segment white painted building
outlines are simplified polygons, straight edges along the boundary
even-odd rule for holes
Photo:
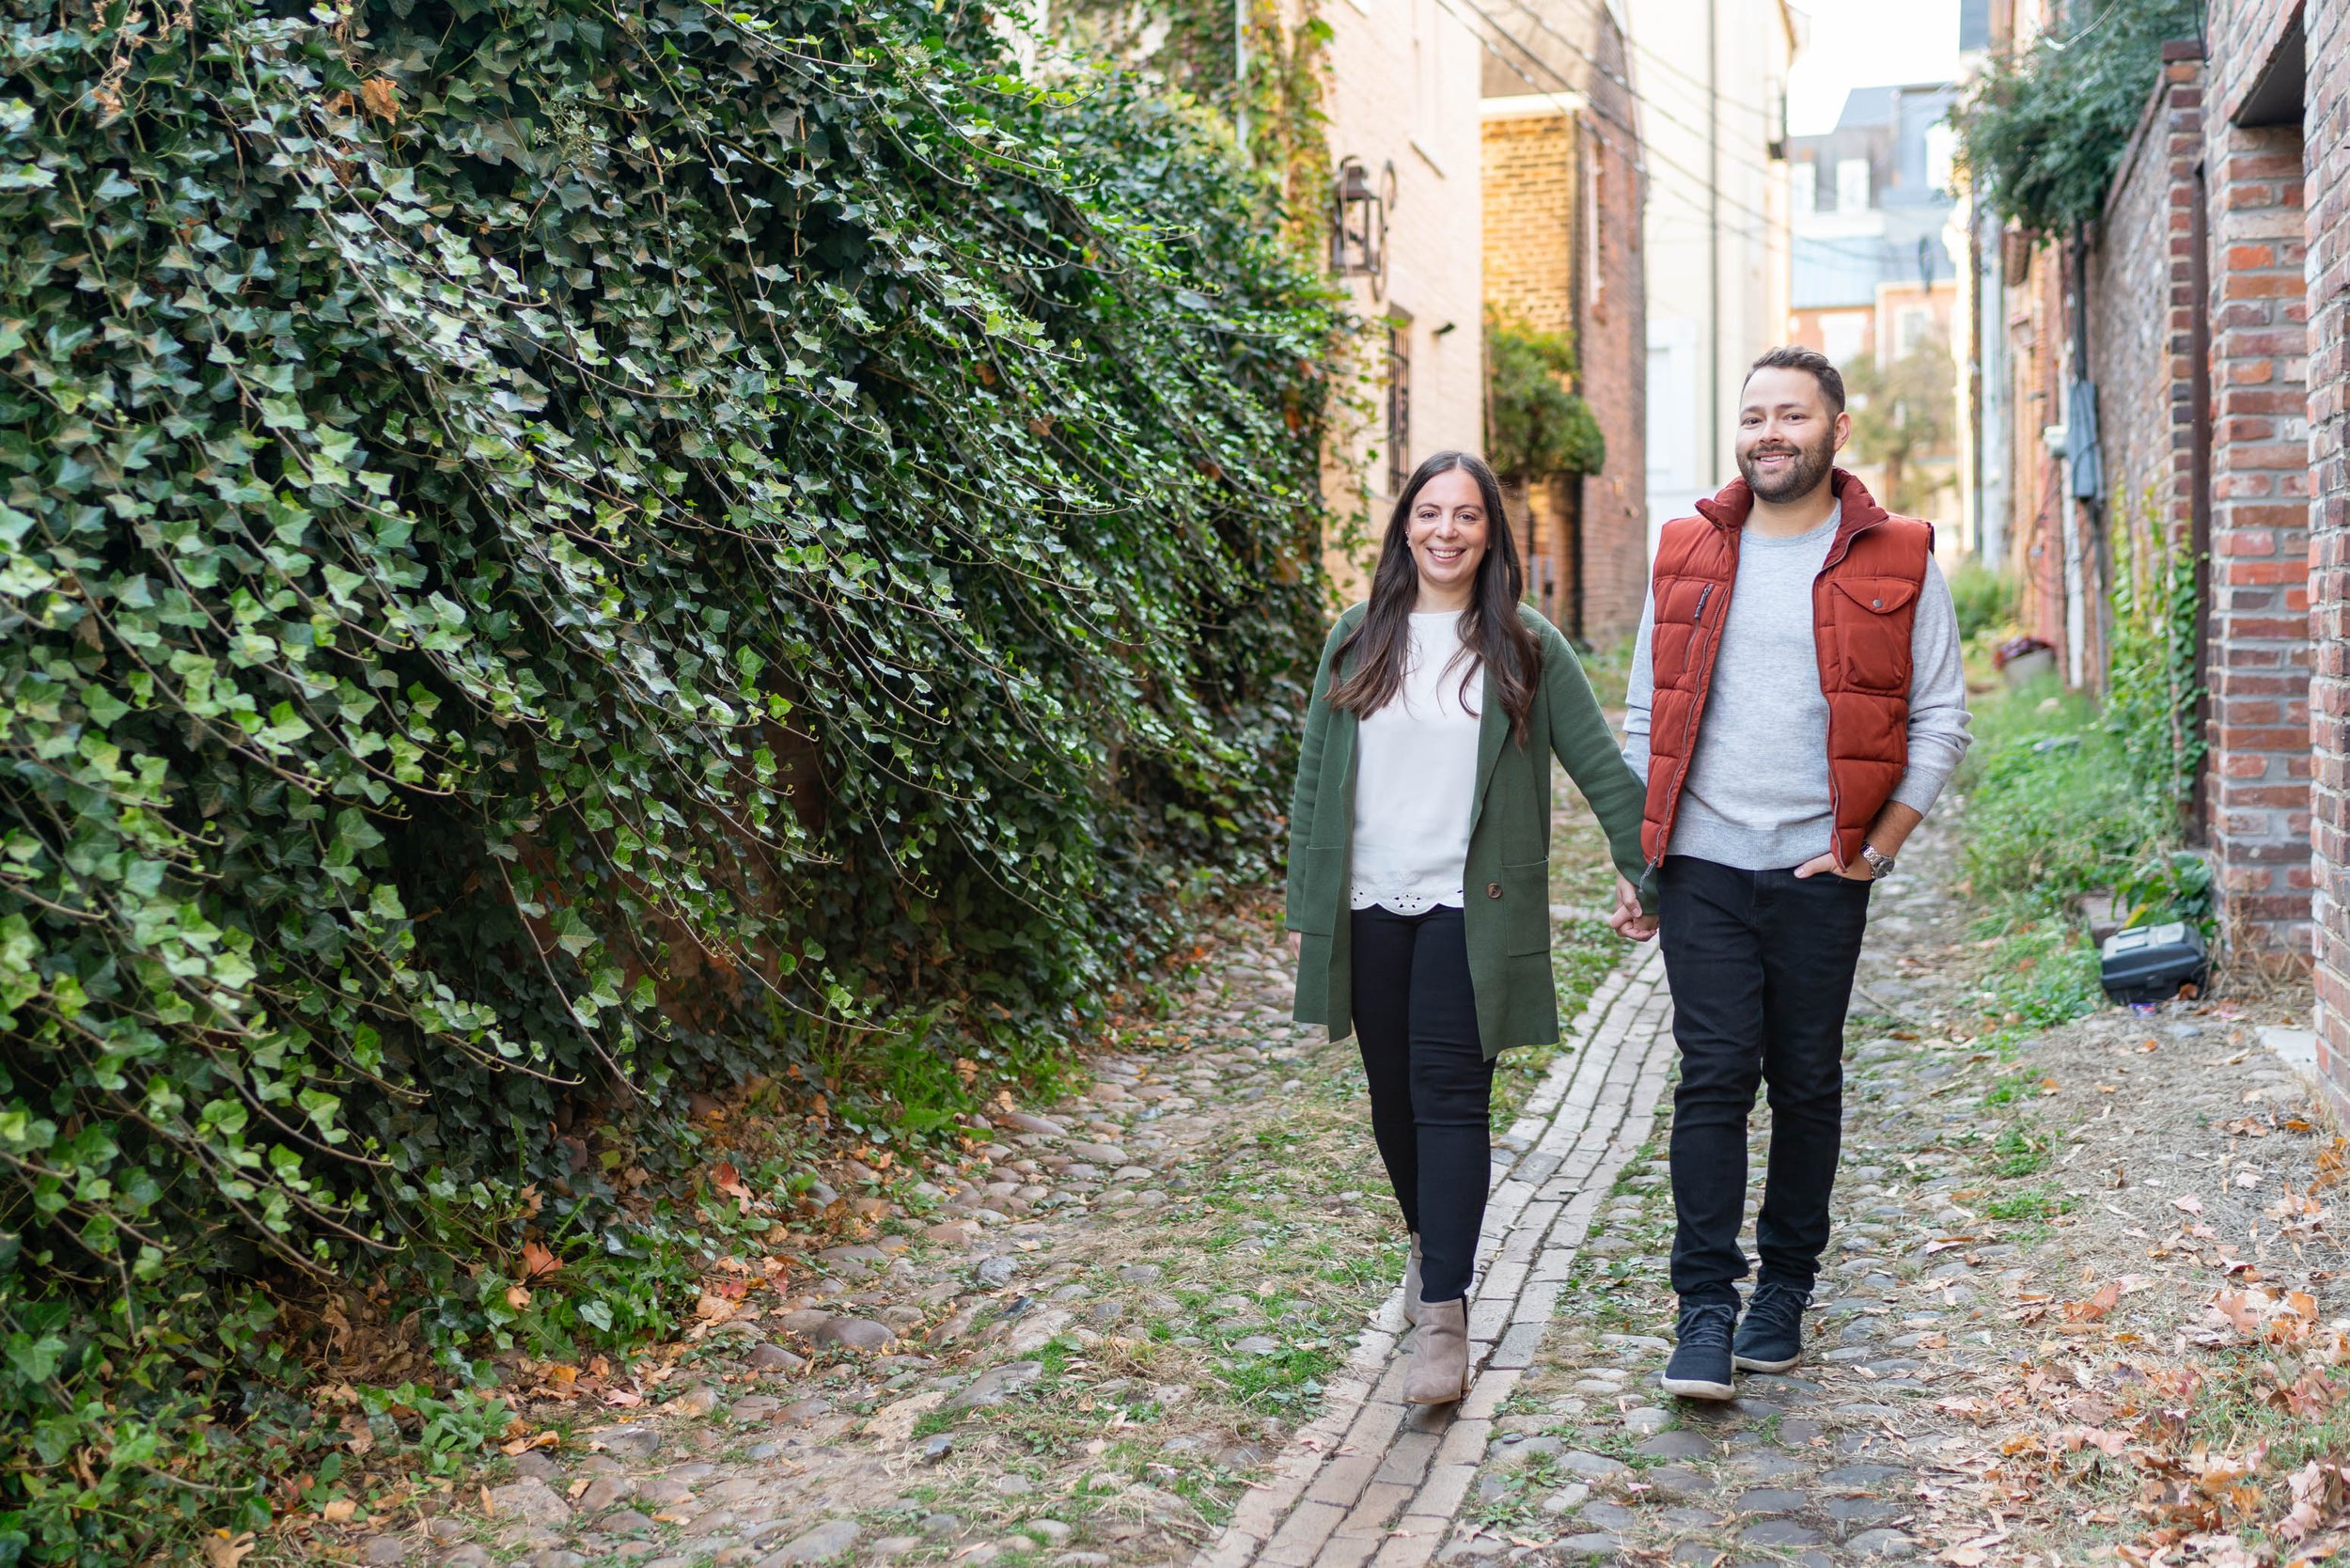
[[[1752,359],[1784,340],[1789,311],[1790,246],[1785,113],[1788,71],[1801,43],[1799,16],[1781,0],[1616,0],[1629,34],[1649,190],[1644,228],[1648,302],[1647,487],[1652,549],[1658,530],[1736,474],[1732,454],[1739,393]]]

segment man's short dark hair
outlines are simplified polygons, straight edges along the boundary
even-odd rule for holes
[[[1834,414],[1841,414],[1847,405],[1843,378],[1831,360],[1818,351],[1801,345],[1790,345],[1772,349],[1755,360],[1749,369],[1749,376],[1762,368],[1787,368],[1804,371],[1812,375]]]

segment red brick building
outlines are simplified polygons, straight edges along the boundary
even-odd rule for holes
[[[2311,743],[2312,923],[2320,1051],[2333,1083],[2350,1087],[2350,0],[2318,0],[2305,8],[2301,26],[2304,59],[2323,68],[2307,70],[2303,116],[2306,211],[2308,347],[2305,370],[2310,469],[2309,595],[2312,649],[2308,705]]]
[[[1647,582],[1646,440],[1647,322],[1641,243],[1644,205],[1622,36],[1604,8],[1561,8],[1534,38],[1558,46],[1542,56],[1522,50],[1486,62],[1482,118],[1483,277],[1486,306],[1521,326],[1571,337],[1580,367],[1574,389],[1590,404],[1606,442],[1606,462],[1597,474],[1550,476],[1529,482],[1517,518],[1535,603],[1562,631],[1598,644],[1636,633]]]
[[[2232,942],[2295,954],[2314,964],[2321,1067],[2350,1106],[2350,0],[2211,0],[2202,39],[2173,42],[2084,254],[2041,246],[2025,269],[2078,267],[2082,320],[2071,321],[2063,300],[2032,290],[2008,324],[2086,335],[2086,378],[2096,384],[2103,495],[2134,525],[2107,535],[2102,521],[2073,547],[2159,536],[2208,554],[2201,728],[2208,748],[2194,824],[2217,870],[2223,917]],[[2104,657],[2081,614],[2130,563],[2100,557],[2083,562],[2092,590],[2063,625],[2043,606],[2039,630],[2096,667]],[[2017,531],[2033,528],[2034,474],[2024,451],[2047,417],[2017,404],[2013,484]]]

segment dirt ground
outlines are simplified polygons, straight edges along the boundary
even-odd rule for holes
[[[2057,1028],[1981,1032],[1994,977],[1976,912],[1948,885],[1957,825],[1945,819],[1904,860],[1920,870],[1878,890],[1849,1037],[1847,1121],[1834,1238],[1810,1318],[1807,1359],[1785,1376],[1743,1375],[1742,1398],[1719,1408],[1673,1401],[1653,1388],[1668,1342],[1672,1300],[1663,1274],[1673,1222],[1663,1160],[1670,1107],[1661,1108],[1646,1164],[1628,1171],[1578,1266],[1535,1377],[1520,1389],[1480,1485],[1488,1550],[1519,1560],[1828,1564],[1929,1556],[1947,1563],[2278,1563],[2327,1557],[2345,1521],[2350,1342],[2338,1210],[2343,1144],[2307,1084],[2263,1044],[2263,1028],[2302,1025],[2308,998],[2286,988],[2142,1010],[2110,1007]],[[1753,1169],[1758,1189],[1769,1114],[1757,1108]]]

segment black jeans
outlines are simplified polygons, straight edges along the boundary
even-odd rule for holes
[[[1677,1223],[1670,1278],[1683,1302],[1736,1302],[1734,1282],[1748,1271],[1738,1243],[1747,1181],[1747,1122],[1759,1082],[1767,1086],[1772,1121],[1764,1194],[1756,1228],[1762,1281],[1810,1289],[1829,1234],[1829,1202],[1841,1148],[1843,1029],[1866,922],[1870,884],[1825,873],[1800,880],[1789,870],[1744,870],[1689,856],[1668,855],[1660,870],[1661,936],[1683,1072],[1675,1094],[1669,1159]]]
[[[1377,907],[1352,912],[1352,1011],[1369,1085],[1373,1135],[1406,1224],[1422,1242],[1422,1301],[1435,1303],[1463,1299],[1469,1287],[1490,1181],[1490,1101],[1493,1069],[1481,1051],[1461,908],[1440,906],[1408,917]]]

